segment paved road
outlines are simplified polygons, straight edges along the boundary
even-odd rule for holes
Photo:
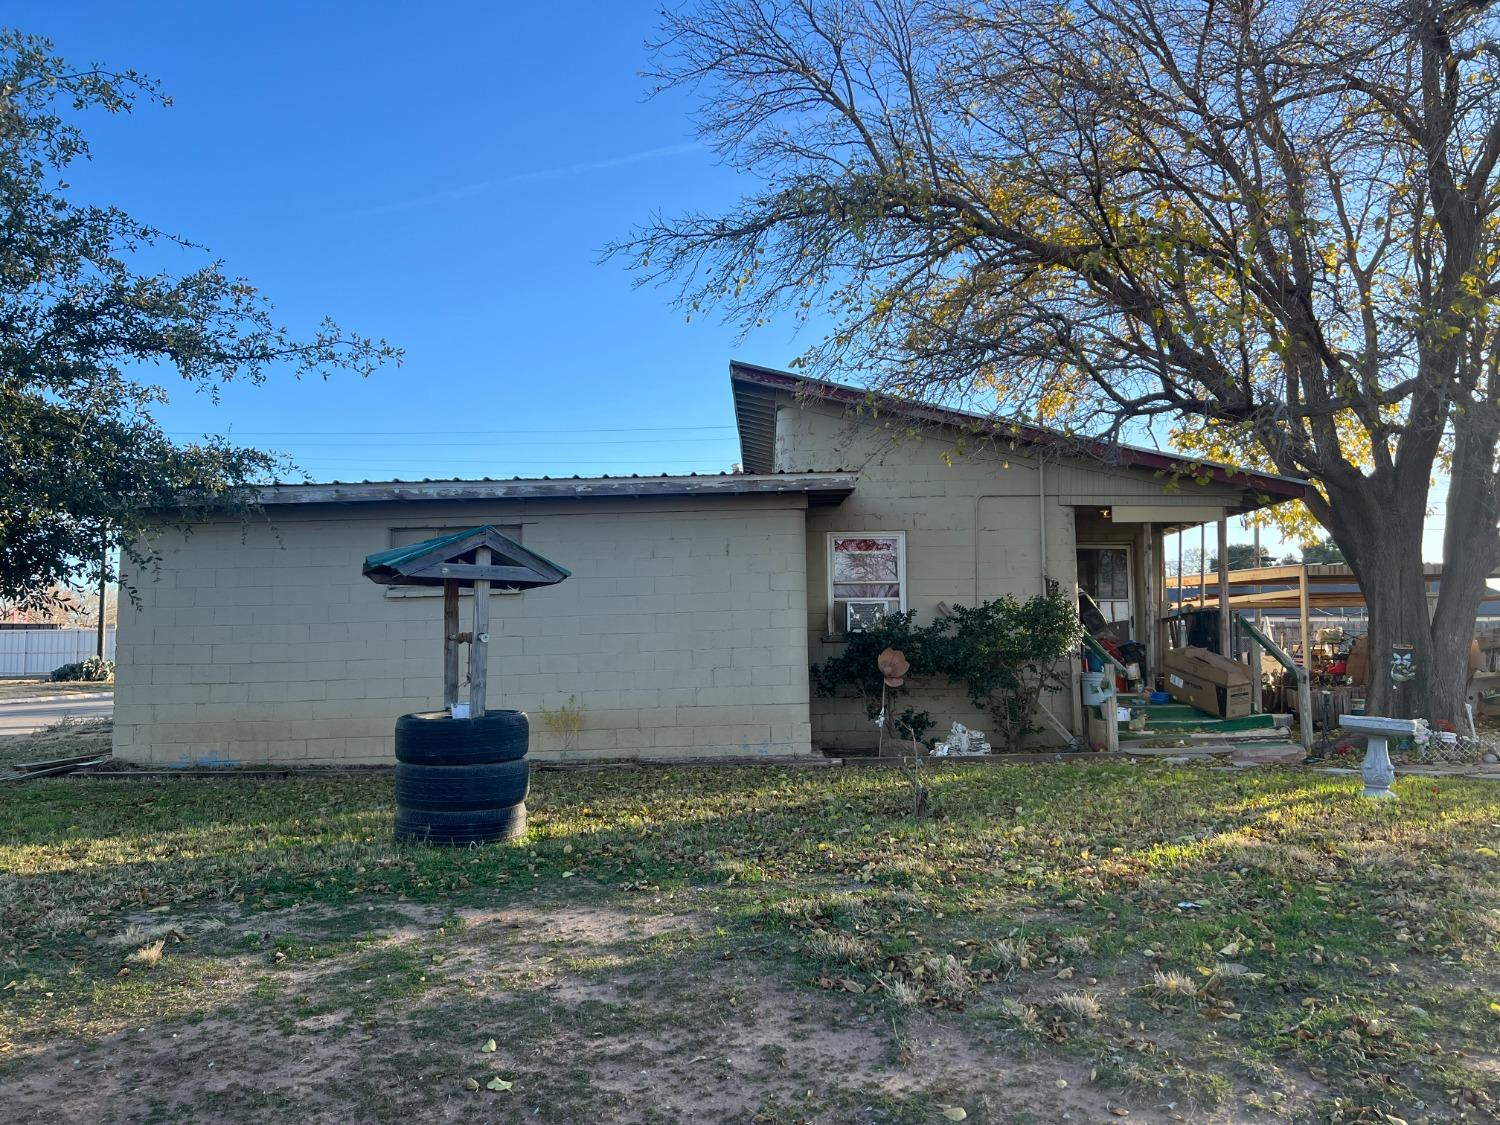
[[[89,718],[108,718],[112,715],[113,699],[93,700],[70,698],[63,696],[51,701],[36,703],[0,703],[0,737],[26,733],[52,724],[66,717]]]

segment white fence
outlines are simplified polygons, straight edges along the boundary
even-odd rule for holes
[[[57,629],[0,629],[0,678],[45,676],[61,665],[84,660],[97,653],[97,631],[92,628],[61,628]],[[115,628],[107,627],[105,639],[105,657],[113,660],[115,652]]]

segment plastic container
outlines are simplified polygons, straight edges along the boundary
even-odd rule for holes
[[[1106,675],[1101,671],[1092,671],[1081,674],[1083,703],[1087,706],[1096,706],[1102,704],[1113,695],[1113,691],[1105,686]]]

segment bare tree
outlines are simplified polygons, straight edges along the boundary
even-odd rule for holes
[[[812,369],[860,370],[876,390],[947,400],[1096,437],[1158,431],[1191,456],[1237,459],[1314,480],[1309,507],[1347,556],[1370,602],[1374,667],[1384,667],[1393,643],[1413,644],[1420,674],[1395,700],[1387,677],[1375,676],[1369,707],[1455,719],[1462,707],[1468,638],[1487,574],[1500,560],[1496,461],[1500,424],[1500,324],[1495,315],[1500,249],[1496,164],[1500,157],[1500,30],[1489,0],[1075,0],[1071,3],[769,0],[709,0],[667,17],[655,78],[699,92],[701,134],[760,183],[730,214],[656,218],[621,245],[647,280],[670,280],[688,306],[717,306],[751,324],[781,310],[832,312],[838,329],[801,360]],[[1430,620],[1420,551],[1431,478],[1444,470],[1450,477],[1441,597]]]

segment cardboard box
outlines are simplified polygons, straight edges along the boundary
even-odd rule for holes
[[[1347,662],[1346,673],[1350,678],[1352,684],[1356,686],[1366,686],[1369,681],[1369,636],[1356,637],[1351,645]]]
[[[1202,648],[1188,647],[1168,651],[1164,661],[1164,668],[1167,690],[1174,699],[1220,718],[1235,718],[1251,714],[1251,677],[1247,666]]]

